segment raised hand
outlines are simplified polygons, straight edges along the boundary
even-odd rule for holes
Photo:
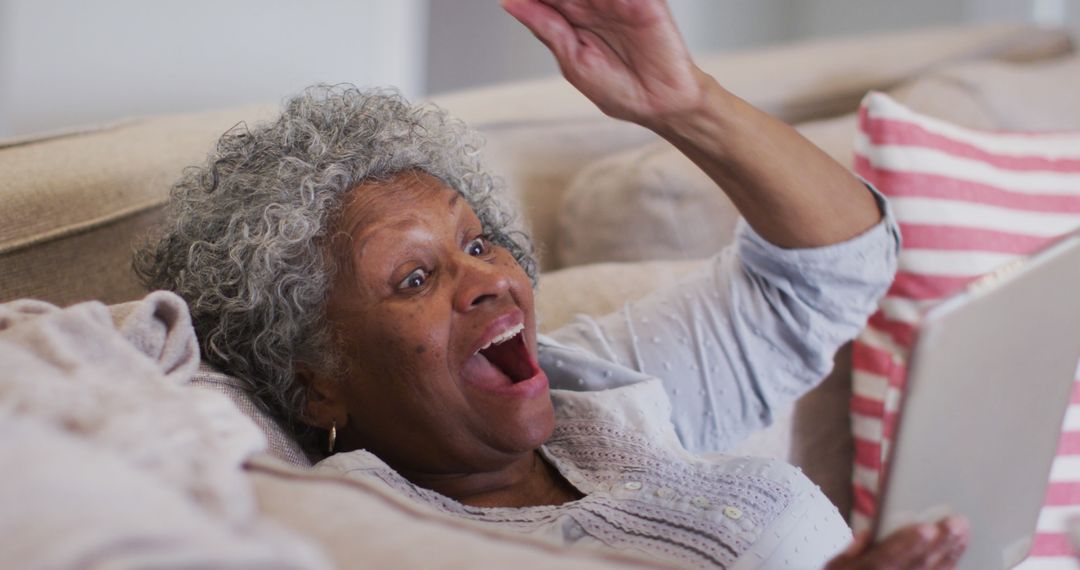
[[[553,53],[566,79],[608,115],[648,126],[675,114],[696,111],[705,103],[703,82],[707,77],[694,65],[664,0],[502,0],[503,7],[536,35]]]
[[[925,524],[906,527],[897,531],[879,543],[871,545],[867,534],[855,541],[851,547],[828,564],[824,570],[949,570],[955,568],[969,541],[969,526],[963,518],[950,517],[935,524]]]
[[[693,63],[664,0],[501,0],[503,7],[534,33],[554,54],[566,79],[608,115],[648,127],[677,147],[716,182],[760,236],[783,248],[819,247],[855,237],[877,223],[881,214],[874,199],[864,186],[845,169],[784,124],[735,96]]]

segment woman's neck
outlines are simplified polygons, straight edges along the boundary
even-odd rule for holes
[[[558,505],[581,498],[583,495],[561,476],[556,469],[545,460],[538,451],[532,451],[499,471],[453,475],[443,475],[431,476],[417,473],[401,472],[403,476],[415,485],[432,490],[469,506],[482,507],[523,507],[547,505]]]

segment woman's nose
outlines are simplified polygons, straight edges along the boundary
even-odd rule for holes
[[[455,309],[461,312],[466,312],[482,305],[486,302],[495,301],[509,291],[511,284],[510,276],[506,270],[497,264],[492,263],[488,260],[470,256],[466,256],[461,262],[459,268],[459,276],[455,301]]]

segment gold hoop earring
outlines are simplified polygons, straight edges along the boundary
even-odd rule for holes
[[[332,454],[334,451],[336,439],[336,420],[332,420],[332,425],[329,431],[328,446],[328,453]]]

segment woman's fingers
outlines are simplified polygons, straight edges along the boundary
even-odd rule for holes
[[[870,549],[865,556],[860,559],[861,566],[855,568],[910,570],[922,568],[921,564],[926,560],[939,536],[939,532],[935,524],[922,524],[901,529],[876,546]]]
[[[501,0],[501,4],[508,13],[524,25],[528,29],[549,49],[560,63],[568,61],[573,57],[577,40],[576,34],[572,25],[562,13],[540,0]]]
[[[843,570],[852,567],[853,562],[868,549],[871,543],[871,536],[867,531],[856,534],[852,543],[843,551],[829,562],[823,570]]]
[[[858,536],[851,546],[835,558],[826,566],[826,570],[951,570],[955,567],[967,546],[970,531],[967,521],[960,517],[948,517],[942,521],[906,527],[894,533],[876,545],[869,545],[868,535]]]
[[[926,558],[919,564],[912,567],[921,570],[951,570],[955,568],[967,545],[969,538],[969,532],[966,520],[958,517],[950,517],[937,523],[937,529],[939,537],[933,546],[928,550]]]
[[[524,25],[552,51],[565,77],[604,112],[611,116],[639,123],[656,123],[663,118],[698,109],[705,95],[702,78],[692,61],[664,0],[501,0],[503,8]]]
[[[925,550],[913,558],[909,564],[910,570],[935,570],[949,567],[943,565],[947,564],[949,556],[953,549],[953,539],[942,528],[939,523],[935,528],[936,537]]]
[[[951,570],[955,568],[966,549],[970,540],[970,524],[962,517],[951,516],[940,523],[947,538],[943,554],[934,570]]]

